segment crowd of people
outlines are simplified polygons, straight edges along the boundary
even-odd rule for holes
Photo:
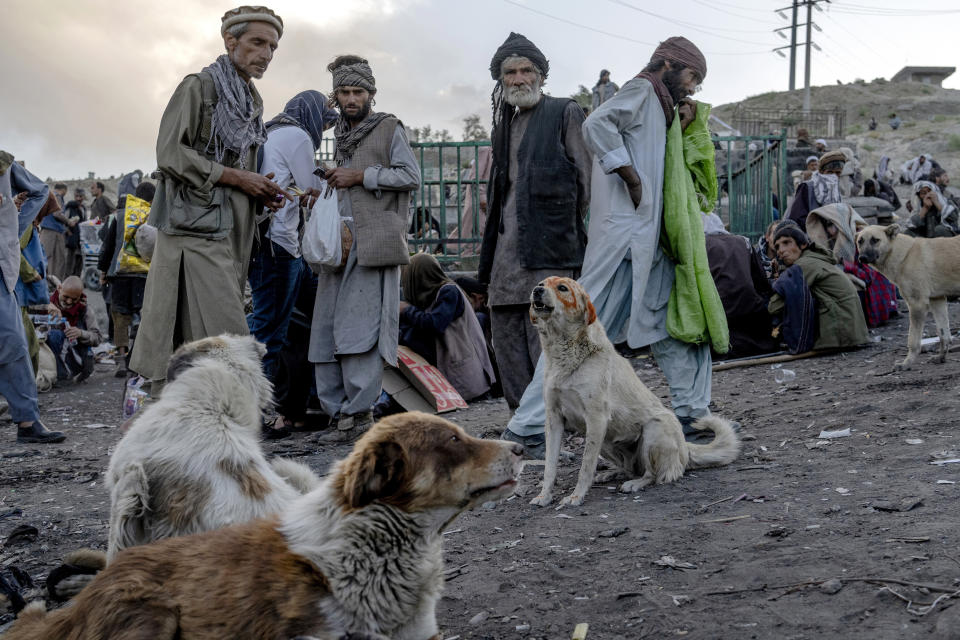
[[[719,195],[706,106],[691,99],[708,74],[705,56],[691,41],[678,36],[663,41],[639,74],[620,87],[602,70],[588,114],[573,100],[543,94],[550,67],[547,56],[529,39],[512,32],[490,59],[493,112],[492,145],[470,170],[489,181],[467,197],[479,200],[479,219],[462,222],[481,231],[478,277],[451,277],[437,259],[447,238],[426,207],[411,207],[411,194],[421,183],[420,168],[398,116],[373,110],[378,89],[372,67],[361,55],[339,55],[328,66],[333,91],[303,90],[267,121],[254,80],[263,77],[283,34],[283,20],[267,7],[243,7],[225,13],[220,26],[226,52],[176,87],[159,123],[156,172],[149,181],[132,175],[113,204],[99,181],[89,186],[93,201],[87,212],[83,188],[65,203],[66,185],[54,184],[53,191],[4,153],[1,241],[19,245],[20,266],[6,251],[0,266],[4,279],[0,391],[8,400],[21,442],[61,442],[65,434],[47,431],[37,413],[35,316],[46,313],[45,342],[57,358],[58,379],[80,381],[92,372],[92,348],[109,337],[117,351],[117,377],[138,374],[150,381],[153,395],[162,394],[168,359],[178,345],[208,336],[251,333],[266,346],[263,368],[274,389],[275,412],[263,417],[264,438],[281,438],[296,430],[321,430],[320,444],[353,442],[390,406],[382,387],[384,365],[396,366],[398,346],[409,347],[438,368],[466,401],[502,394],[513,415],[502,437],[522,444],[529,456],[542,457],[544,442],[543,369],[539,337],[528,313],[530,291],[548,275],[579,278],[610,338],[627,349],[649,348],[668,381],[673,409],[691,440],[704,437],[691,423],[710,412],[712,357],[857,347],[868,341],[867,327],[882,324],[897,309],[894,285],[856,259],[854,236],[864,221],[846,201],[863,193],[899,207],[887,158],[867,180],[853,152],[801,134],[797,144],[812,149],[784,218],[773,222],[757,245],[728,233],[713,211]],[[957,202],[946,191],[948,176],[928,154],[905,163],[900,179],[912,183],[910,233],[929,236],[957,233]],[[88,217],[99,224],[101,244],[98,266],[111,323],[106,337],[91,316],[71,239]],[[340,264],[309,264],[302,251],[303,231],[315,203],[335,197],[342,251]],[[315,158],[325,131],[334,128],[334,164],[317,166]],[[411,256],[410,239],[425,250]]]

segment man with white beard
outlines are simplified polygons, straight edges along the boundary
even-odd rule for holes
[[[541,51],[521,34],[512,33],[494,55],[489,69],[496,84],[493,93],[493,164],[488,201],[488,218],[482,242],[478,278],[489,285],[493,343],[501,374],[504,395],[511,410],[516,409],[523,391],[531,380],[540,354],[539,337],[529,318],[529,295],[534,286],[547,276],[578,277],[586,244],[585,216],[590,198],[591,157],[582,137],[583,110],[572,99],[543,96],[542,87],[549,71],[549,63]],[[542,432],[526,442],[522,435],[511,435],[527,447],[542,448]]]

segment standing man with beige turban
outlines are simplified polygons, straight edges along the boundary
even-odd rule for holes
[[[409,262],[406,234],[410,193],[420,184],[419,167],[407,139],[402,123],[392,114],[372,111],[377,88],[369,62],[358,56],[340,55],[327,67],[334,79],[332,97],[341,112],[335,128],[337,168],[326,173],[327,184],[336,189],[340,214],[353,237],[346,263],[342,268],[321,267],[311,329],[309,359],[314,364],[318,398],[325,413],[332,417],[330,430],[320,435],[319,443],[342,443],[354,441],[373,424],[372,408],[381,393],[383,362],[396,365],[399,332],[400,266]]]
[[[709,343],[684,343],[667,333],[668,302],[674,285],[676,263],[661,248],[661,225],[664,203],[664,176],[668,129],[677,116],[683,129],[696,117],[696,103],[686,99],[696,91],[706,75],[706,59],[693,43],[682,37],[671,37],[659,45],[645,69],[589,115],[583,126],[584,139],[595,155],[590,206],[591,215],[589,237],[580,283],[585,287],[612,342],[626,342],[633,348],[649,346],[670,387],[673,408],[686,433],[693,436],[692,422],[709,413],[712,361]],[[541,432],[545,423],[541,365],[507,429],[528,439]],[[704,242],[702,230],[698,242]]]
[[[157,159],[160,176],[149,220],[159,231],[144,295],[141,324],[129,367],[152,380],[164,380],[169,357],[180,344],[220,333],[248,334],[242,298],[255,229],[255,216],[264,206],[275,211],[289,196],[267,176],[257,174],[257,149],[266,141],[261,97],[251,82],[265,73],[284,29],[282,19],[266,7],[241,6],[224,14],[221,26],[226,52],[201,72],[187,76],[177,88],[161,119],[157,145]]]

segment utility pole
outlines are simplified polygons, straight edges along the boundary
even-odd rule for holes
[[[810,83],[811,71],[812,15],[812,10],[815,0],[805,0],[807,10],[806,23],[805,62],[805,78],[803,102],[803,109],[804,113],[809,112],[810,108]],[[792,56],[795,49],[791,49]]]
[[[789,77],[789,91],[795,90],[796,68],[796,57],[798,8],[799,0],[793,0],[792,5],[791,41],[790,46],[790,57],[789,62],[790,66]]]

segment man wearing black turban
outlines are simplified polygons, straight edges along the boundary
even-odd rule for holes
[[[549,62],[540,50],[524,36],[513,32],[494,54],[489,70],[496,83],[493,93],[493,162],[488,200],[488,217],[481,248],[478,280],[489,284],[493,339],[506,399],[512,410],[518,406],[520,397],[532,377],[540,352],[539,338],[528,316],[530,292],[539,281],[550,275],[577,277],[581,266],[586,242],[584,219],[589,202],[591,159],[582,137],[583,110],[572,99],[543,96],[541,89],[549,71]],[[530,443],[523,442],[522,434],[512,436],[525,444],[542,448],[542,432]]]

